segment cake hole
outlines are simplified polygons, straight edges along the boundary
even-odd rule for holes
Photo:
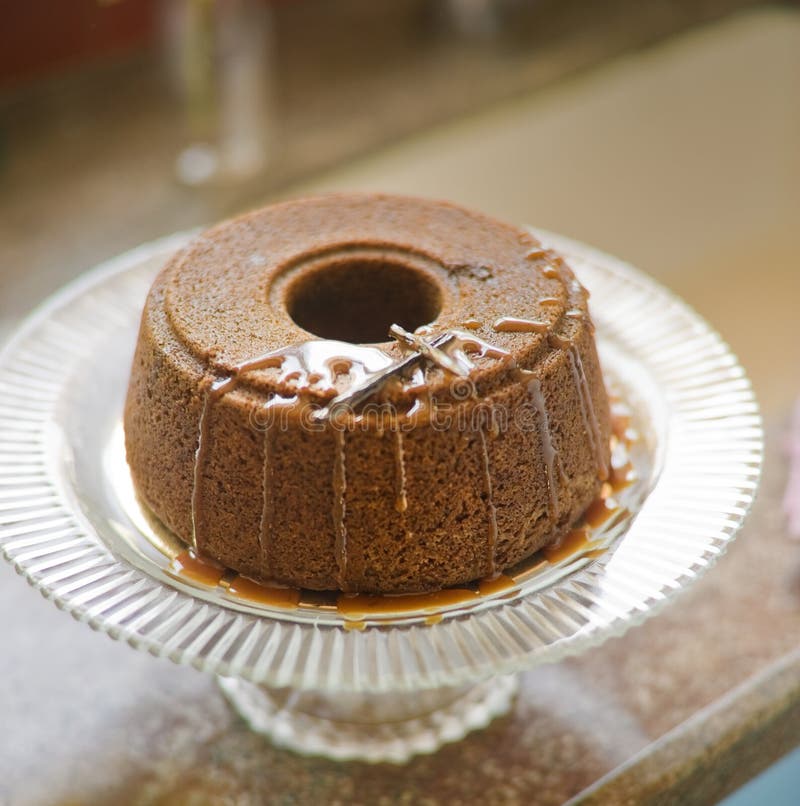
[[[380,343],[390,340],[388,333],[391,324],[397,324],[410,331],[435,320],[441,309],[442,301],[440,288],[436,281],[424,272],[399,262],[363,259],[332,262],[301,274],[287,290],[287,311],[296,324],[318,337],[360,344]]]

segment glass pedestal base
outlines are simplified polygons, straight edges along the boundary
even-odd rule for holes
[[[472,685],[420,691],[373,694],[347,693],[328,693],[269,688],[235,678],[217,677],[220,687],[235,709],[253,730],[268,737],[274,744],[301,754],[321,756],[340,761],[353,760],[376,762],[404,763],[415,755],[433,752],[446,743],[460,740],[469,732],[486,726],[494,718],[509,711],[518,686],[518,675],[491,678]]]

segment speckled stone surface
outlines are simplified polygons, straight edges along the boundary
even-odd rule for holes
[[[800,652],[794,651],[694,716],[570,801],[570,806],[597,806],[608,803],[658,805],[712,803],[747,782],[753,773],[800,744]]]

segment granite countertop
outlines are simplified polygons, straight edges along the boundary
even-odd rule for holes
[[[251,803],[520,803],[713,803],[800,742],[800,546],[787,536],[779,505],[788,470],[782,440],[800,377],[792,349],[800,339],[800,279],[793,248],[800,198],[800,113],[784,100],[800,76],[800,14],[768,10],[751,13],[622,60],[530,98],[524,98],[354,162],[287,192],[373,187],[452,198],[513,220],[527,221],[595,243],[642,265],[688,300],[724,334],[750,372],[766,418],[767,449],[761,494],[739,538],[714,570],[663,612],[637,629],[569,661],[528,671],[513,712],[463,741],[402,767],[341,764],[294,756],[253,735],[230,711],[211,678],[99,637],[40,598],[6,567],[0,567],[0,609],[7,615],[0,631],[0,725],[0,803],[246,804]],[[112,198],[135,187],[136,167],[122,162],[59,164],[46,191],[29,187],[18,198],[0,195],[5,230],[0,246],[3,292],[0,327],[7,331],[23,307],[107,249],[159,234],[158,213],[176,203],[172,189],[137,200],[128,219],[97,227],[104,187]],[[32,213],[37,206],[54,220],[51,233]],[[36,175],[47,176],[47,154],[39,150]]]

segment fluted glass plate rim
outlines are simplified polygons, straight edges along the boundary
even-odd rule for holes
[[[182,247],[192,234],[182,232],[140,247],[107,262],[68,285],[32,313],[0,352],[0,551],[35,588],[80,621],[133,647],[211,672],[277,686],[378,692],[454,685],[558,660],[618,635],[652,615],[717,561],[738,531],[754,498],[760,476],[763,437],[760,417],[750,384],[733,353],[714,330],[679,298],[630,265],[574,240],[534,229],[546,244],[565,254],[580,277],[602,270],[614,282],[605,290],[606,313],[616,305],[618,317],[594,310],[599,330],[625,340],[663,388],[668,424],[662,471],[633,525],[607,555],[541,590],[433,624],[367,626],[365,630],[342,630],[342,624],[255,616],[164,583],[114,553],[80,513],[80,488],[69,490],[52,455],[64,450],[56,414],[69,376],[58,363],[48,364],[35,350],[64,311],[92,297],[107,283]],[[106,316],[127,315],[114,309],[111,298]]]

